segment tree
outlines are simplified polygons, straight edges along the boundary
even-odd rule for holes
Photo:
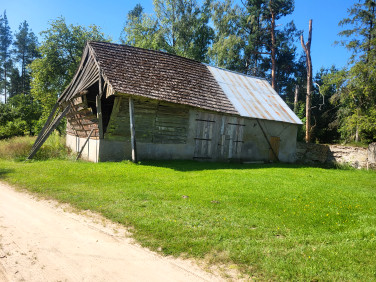
[[[81,59],[83,50],[87,41],[110,41],[110,39],[104,36],[99,27],[92,25],[87,28],[83,26],[67,25],[64,18],[59,18],[50,23],[50,27],[41,33],[43,37],[43,41],[38,49],[41,55],[41,57],[34,60],[30,65],[32,81],[31,82],[31,93],[33,97],[39,101],[43,107],[43,117],[45,118],[49,113],[59,95],[66,87],[75,73]]]
[[[250,0],[242,2],[243,6],[234,5],[230,0],[223,2],[216,2],[213,6],[214,11],[213,18],[213,23],[215,27],[215,39],[212,47],[209,52],[212,59],[216,65],[248,74],[262,77],[269,78],[273,86],[276,91],[283,92],[287,85],[284,81],[292,80],[295,72],[294,65],[296,54],[296,48],[294,42],[298,36],[298,32],[293,22],[288,23],[282,28],[277,29],[276,24],[277,20],[291,13],[294,8],[293,1],[289,0]]]
[[[351,67],[337,72],[329,76],[327,80],[327,84],[335,85],[336,92],[330,101],[339,107],[337,117],[338,117],[339,129],[341,136],[345,141],[366,142],[376,141],[376,76],[375,72],[376,66],[376,31],[375,27],[376,19],[376,1],[372,0],[364,0],[354,5],[349,11],[349,17],[341,21],[339,25],[343,27],[350,25],[351,29],[343,30],[340,35],[348,38],[350,40],[340,42],[353,53],[350,59]]]
[[[8,83],[7,79],[8,75],[8,70],[12,67],[12,63],[10,59],[10,48],[12,41],[12,36],[8,21],[5,10],[2,16],[0,16],[0,57],[1,63],[3,70],[3,77],[2,81],[4,100],[6,104],[7,100],[7,91]]]
[[[311,52],[312,30],[312,20],[310,20],[309,23],[309,32],[308,39],[307,43],[304,43],[303,34],[301,36],[301,44],[304,51],[306,55],[307,80],[307,84],[306,105],[306,133],[305,140],[308,144],[311,140],[311,103],[312,81],[312,67]]]
[[[11,98],[20,93],[23,93],[22,88],[22,78],[18,69],[19,68],[17,68],[13,66],[9,74],[9,80],[10,80],[8,92],[9,94],[9,98]]]
[[[122,44],[125,44],[137,47],[148,49],[158,50],[162,48],[163,44],[163,40],[162,35],[159,28],[158,21],[152,17],[148,15],[143,12],[143,7],[138,3],[127,15],[127,19],[120,38]]]
[[[154,8],[163,36],[164,42],[164,46],[167,52],[193,59],[201,61],[205,61],[207,51],[212,39],[213,32],[208,23],[210,16],[210,0],[205,0],[202,7],[199,7],[195,0],[153,0]]]
[[[213,4],[213,22],[215,29],[215,34],[212,46],[209,49],[209,56],[216,66],[217,66],[240,72],[247,73],[248,62],[244,58],[244,52],[246,44],[243,31],[241,27],[242,11],[238,5],[233,5],[232,0],[227,0],[223,2],[218,1]]]
[[[39,56],[37,48],[38,46],[38,42],[37,38],[34,33],[29,29],[29,24],[25,21],[19,25],[19,31],[15,35],[15,40],[13,43],[14,48],[13,53],[15,62],[20,63],[21,69],[21,73],[20,77],[21,83],[21,87],[18,93],[22,93],[27,94],[30,92],[30,75],[27,67],[33,60]]]
[[[335,85],[328,83],[328,79],[331,75],[335,75],[338,71],[333,65],[330,69],[321,69],[315,76],[314,81],[314,85],[311,97],[312,99],[311,115],[313,122],[311,133],[311,140],[321,143],[331,143],[338,142],[340,135],[338,131],[338,121],[337,117],[338,107],[334,104],[330,102],[335,94],[336,90]]]
[[[141,5],[136,5],[134,9],[129,12],[127,16],[127,20],[122,33],[121,39],[122,43],[138,47],[164,51],[170,53],[200,61],[204,61],[208,62],[207,52],[213,37],[213,29],[209,26],[210,12],[210,0],[206,0],[200,8],[195,0],[154,0],[155,18],[144,13]]]

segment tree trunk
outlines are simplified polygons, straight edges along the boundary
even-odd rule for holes
[[[299,87],[297,84],[295,88],[294,104],[294,112],[296,115],[298,110],[297,108],[298,104],[297,106],[298,102],[298,95]]]
[[[307,79],[307,84],[306,105],[306,132],[305,139],[308,144],[311,140],[311,103],[312,81],[312,64],[310,51],[311,47],[312,35],[312,18],[309,22],[309,34],[307,43],[305,45],[304,42],[303,35],[301,35],[301,44],[304,51],[306,55]]]
[[[7,102],[7,88],[6,90],[7,78],[6,80],[7,76],[7,71],[6,69],[7,67],[5,62],[4,67],[4,97],[5,97],[4,101],[5,105]]]
[[[129,111],[130,123],[131,141],[131,146],[132,150],[131,154],[132,158],[132,162],[137,163],[137,157],[136,140],[135,131],[134,112],[134,103],[132,98],[130,96],[129,99]]]
[[[271,75],[271,81],[272,87],[275,91],[276,89],[276,48],[275,29],[275,14],[272,8],[272,1],[270,0],[269,4],[270,8],[271,18],[271,39],[272,43],[271,48],[271,60],[272,64]]]

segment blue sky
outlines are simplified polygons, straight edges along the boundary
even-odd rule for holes
[[[147,13],[153,13],[152,0],[129,1],[125,0],[109,0],[105,1],[91,0],[67,0],[63,1],[45,0],[0,0],[1,13],[5,8],[12,31],[18,30],[19,24],[26,19],[29,25],[36,34],[48,28],[48,22],[60,16],[64,16],[68,24],[88,25],[93,24],[100,26],[105,34],[111,36],[115,43],[118,41],[122,27],[124,24],[127,12],[130,10],[138,3],[142,5]],[[295,12],[283,21],[289,21],[293,19],[298,29],[305,31],[305,40],[307,40],[308,28],[308,23],[309,19],[313,19],[312,57],[314,72],[318,71],[322,67],[329,67],[334,64],[339,68],[346,66],[350,54],[342,46],[333,46],[334,41],[341,39],[336,35],[342,29],[338,27],[338,22],[342,19],[347,16],[347,9],[353,5],[357,1],[353,0],[295,0]],[[300,46],[300,42],[296,43]]]

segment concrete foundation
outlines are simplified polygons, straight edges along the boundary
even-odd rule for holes
[[[89,139],[82,153],[81,158],[90,161],[94,162],[98,162],[99,160],[99,149],[100,141],[95,139]],[[81,149],[86,140],[86,138],[82,138],[68,134],[66,136],[66,143],[67,147],[71,148],[72,151],[78,153]]]

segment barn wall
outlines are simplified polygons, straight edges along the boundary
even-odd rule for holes
[[[280,122],[264,120],[259,120],[259,124],[256,119],[245,119],[245,128],[243,136],[244,140],[242,151],[242,157],[244,161],[256,161],[260,160],[265,161],[270,161],[272,152],[269,145],[260,126],[262,127],[270,143],[272,138],[273,137],[278,137],[280,141],[277,151],[279,160],[283,162],[295,162],[296,158],[296,140],[298,125]]]
[[[297,125],[280,122],[254,119],[215,113],[175,104],[142,99],[135,99],[134,103],[137,152],[138,160],[155,159],[190,159],[210,161],[268,161],[273,160],[273,154],[265,137],[266,136],[278,155],[279,160],[283,162],[295,162]],[[114,105],[105,135],[103,140],[90,140],[89,147],[84,150],[83,157],[92,161],[118,161],[131,158],[131,152],[128,97],[115,97]],[[86,138],[67,137],[67,143],[73,149],[77,151]]]
[[[293,162],[295,157],[297,125],[273,121],[251,119],[209,112],[170,103],[162,103],[157,101],[136,99],[134,103],[137,150],[139,160],[150,159],[191,159],[213,161],[219,160],[224,161],[232,160],[239,161],[270,161],[273,156],[269,145],[259,125],[261,125],[269,141],[277,140],[276,150],[279,160],[286,162]],[[100,141],[100,161],[131,159],[128,97],[116,97],[113,110],[104,140]]]
[[[174,104],[144,99],[134,99],[134,108],[137,154],[139,160],[148,159],[191,159],[194,151],[194,136],[192,124],[194,124],[195,115],[188,107]],[[115,98],[113,111],[104,137],[100,144],[100,160],[103,161],[131,159],[130,129],[128,96],[119,96]]]
[[[99,149],[100,141],[97,139],[89,139],[82,153],[81,158],[90,161],[94,162],[98,162],[99,160]],[[66,143],[67,147],[71,148],[72,151],[78,153],[81,149],[87,138],[83,138],[69,134],[67,134],[66,137]]]

